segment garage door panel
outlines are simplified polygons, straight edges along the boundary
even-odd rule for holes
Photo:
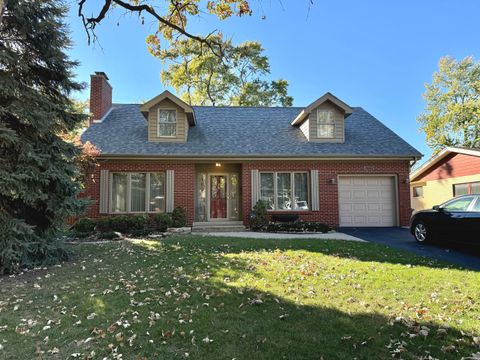
[[[367,204],[362,203],[356,204],[357,203],[353,204],[347,204],[350,205],[346,208],[355,211],[365,211],[367,207]]]
[[[390,176],[341,176],[339,179],[339,204],[340,226],[394,226],[396,209],[394,191],[394,178]]]

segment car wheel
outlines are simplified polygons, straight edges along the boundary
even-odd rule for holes
[[[423,221],[419,221],[415,223],[414,228],[413,234],[417,242],[422,243],[427,243],[431,241],[431,235],[430,230],[427,226]]]

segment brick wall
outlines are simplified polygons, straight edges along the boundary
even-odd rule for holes
[[[108,82],[108,78],[102,73],[91,74],[90,99],[90,112],[92,113],[92,117],[90,121],[96,120],[100,120],[111,107],[112,105],[112,87]]]
[[[359,160],[357,161],[250,161],[242,163],[242,170],[241,183],[243,202],[242,214],[244,222],[248,225],[248,219],[251,209],[251,170],[256,169],[262,171],[308,171],[314,169],[319,169],[319,181],[320,211],[314,211],[300,212],[302,219],[312,221],[321,221],[333,226],[338,226],[339,222],[338,195],[338,184],[331,184],[329,179],[336,178],[340,174],[382,174],[397,175],[398,180],[399,210],[400,226],[407,226],[411,213],[409,185],[406,181],[409,174],[409,162],[404,160],[378,161],[369,161]],[[100,168],[112,171],[150,172],[170,170],[175,170],[175,206],[181,206],[186,209],[189,225],[194,221],[195,175],[195,164],[184,162],[152,161],[129,161],[111,160],[102,162],[100,167],[95,172],[92,179],[83,195],[95,200],[99,200],[99,180]],[[86,216],[91,217],[96,217],[100,216],[97,202],[90,207]]]
[[[338,184],[331,184],[329,179],[336,178],[340,174],[382,174],[397,175],[398,179],[399,208],[399,214],[400,226],[407,226],[410,218],[411,212],[409,185],[405,180],[409,178],[409,161],[371,161],[359,160],[357,161],[254,161],[243,163],[242,170],[243,215],[245,224],[247,223],[251,208],[251,170],[256,169],[262,171],[308,171],[314,169],[319,169],[319,187],[320,211],[315,211],[299,212],[301,219],[308,221],[318,221],[323,222],[335,227],[339,225],[338,190]],[[293,213],[289,211],[286,213]]]
[[[106,169],[110,171],[129,172],[157,172],[169,170],[174,170],[174,202],[175,206],[181,206],[186,210],[188,223],[192,225],[194,217],[194,195],[195,173],[195,167],[193,163],[183,163],[155,161],[103,161],[93,174],[92,178],[89,182],[85,191],[81,197],[88,197],[96,202],[89,207],[86,216],[92,218],[100,217],[105,215],[99,213],[99,208],[98,201],[100,197],[100,169]]]

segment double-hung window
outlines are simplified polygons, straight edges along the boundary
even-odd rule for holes
[[[177,120],[176,117],[176,110],[172,109],[158,109],[158,137],[175,137],[176,135]]]
[[[298,211],[303,210],[309,210],[308,173],[306,172],[261,172],[259,178],[260,185],[259,188],[259,198],[267,203],[267,210],[278,210],[283,211],[294,210]]]
[[[165,172],[151,173],[122,173],[116,172],[111,174],[111,213],[165,212]]]
[[[327,138],[327,139],[335,137],[335,122],[334,115],[333,111],[318,109],[317,112],[317,137],[320,138]]]

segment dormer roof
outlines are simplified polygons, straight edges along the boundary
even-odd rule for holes
[[[193,108],[188,104],[167,90],[162,92],[162,93],[141,105],[140,110],[145,117],[148,113],[151,108],[156,105],[167,98],[184,110],[187,115],[187,118],[190,126],[195,126],[196,124],[195,114]]]
[[[352,114],[353,110],[350,106],[329,92],[327,92],[322,96],[309,105],[300,112],[291,123],[291,125],[298,125],[302,123],[312,111],[323,103],[329,101],[344,111],[346,116]]]

